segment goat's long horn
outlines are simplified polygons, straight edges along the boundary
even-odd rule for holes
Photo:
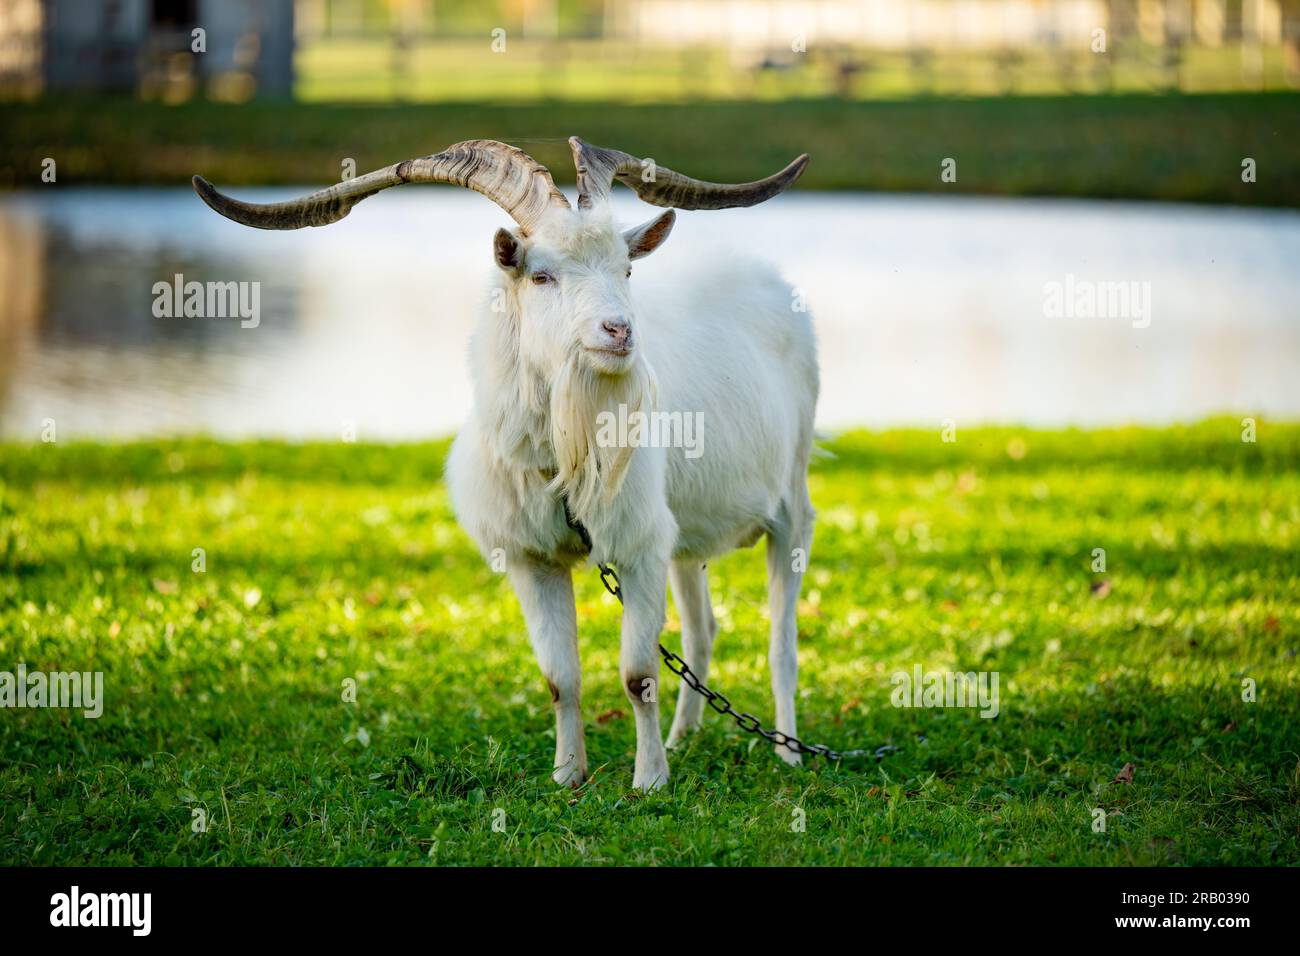
[[[330,224],[344,218],[356,203],[384,189],[406,183],[449,183],[467,187],[487,196],[512,216],[525,234],[532,233],[549,206],[569,207],[568,201],[556,187],[547,169],[523,151],[496,141],[476,140],[458,143],[437,154],[408,160],[343,182],[295,200],[268,204],[248,203],[223,195],[199,175],[192,178],[195,191],[213,210],[234,221],[256,228],[285,230]]]
[[[579,208],[587,208],[607,197],[616,179],[635,190],[642,200],[658,206],[686,209],[718,209],[756,205],[784,191],[798,179],[809,162],[809,155],[802,154],[779,172],[759,181],[739,184],[720,184],[694,179],[623,152],[591,145],[575,136],[569,139],[577,174]]]

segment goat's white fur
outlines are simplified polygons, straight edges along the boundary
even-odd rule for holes
[[[734,257],[694,266],[661,288],[645,288],[626,279],[625,271],[651,225],[666,235],[671,218],[620,235],[603,203],[590,210],[551,209],[534,235],[513,234],[518,259],[503,262],[490,303],[484,310],[470,346],[475,405],[448,458],[447,480],[458,519],[486,556],[502,548],[539,663],[554,697],[557,721],[554,780],[576,786],[586,779],[587,764],[580,710],[580,671],[571,569],[587,556],[563,515],[562,491],[593,540],[592,561],[611,562],[619,569],[624,601],[620,670],[637,728],[634,786],[649,789],[667,782],[668,770],[654,693],[661,667],[657,646],[665,615],[665,590],[669,578],[682,621],[683,656],[696,674],[705,679],[716,629],[703,562],[766,535],[771,620],[770,661],[778,731],[795,735],[796,611],[800,582],[793,551],[810,549],[813,518],[806,482],[819,380],[810,315],[792,308],[792,290],[770,266]],[[597,414],[620,406],[704,415],[703,455],[688,460],[682,448],[600,448],[596,440]],[[587,350],[602,341],[601,320],[613,315],[631,323],[633,351],[624,358]],[[668,740],[670,747],[701,721],[703,699],[683,683]],[[797,763],[799,755],[778,746],[782,758]],[[555,279],[540,285],[531,280],[540,271]]]

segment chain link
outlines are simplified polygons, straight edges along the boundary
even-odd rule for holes
[[[878,760],[900,748],[893,745],[884,745],[874,749],[865,748],[843,751],[836,751],[824,745],[806,743],[791,735],[763,727],[758,718],[747,712],[738,712],[725,695],[710,688],[692,672],[684,659],[660,644],[659,651],[668,669],[679,677],[692,689],[703,696],[715,712],[732,717],[743,731],[756,734],[778,745],[797,753],[819,756],[834,761],[871,756]],[[601,581],[607,591],[622,603],[621,587],[616,571],[607,563],[599,563]]]

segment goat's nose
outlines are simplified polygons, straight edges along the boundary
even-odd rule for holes
[[[626,320],[620,319],[607,319],[602,322],[602,328],[616,345],[621,346],[627,342],[631,334],[631,326]]]

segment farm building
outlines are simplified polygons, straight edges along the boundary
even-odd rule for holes
[[[73,91],[136,91],[165,98],[182,97],[200,89],[213,97],[238,100],[255,95],[290,96],[293,82],[293,0],[0,0],[0,87],[27,93]]]

